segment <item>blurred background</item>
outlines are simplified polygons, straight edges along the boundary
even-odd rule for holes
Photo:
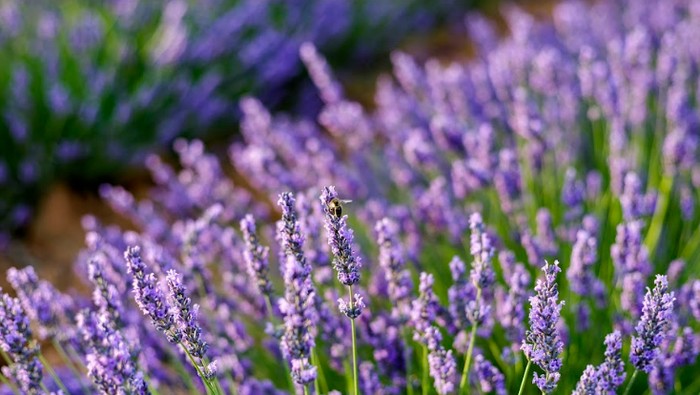
[[[38,1],[0,0],[0,238],[0,269],[41,262],[41,273],[60,284],[71,280],[67,268],[85,241],[80,219],[89,212],[103,221],[130,228],[128,221],[118,216],[99,198],[98,189],[104,182],[123,185],[138,197],[144,195],[152,184],[143,162],[151,152],[172,159],[172,142],[179,137],[204,139],[209,151],[222,153],[238,135],[239,101],[244,96],[255,96],[270,109],[314,118],[322,104],[300,61],[299,46],[311,41],[328,60],[350,98],[371,108],[376,77],[390,70],[390,51],[401,50],[421,61],[431,58],[447,61],[468,58],[472,52],[464,21],[468,12],[479,11],[501,24],[498,0],[387,0],[382,2],[335,0],[208,0],[194,1],[84,0]],[[553,1],[516,2],[538,18],[548,18]]]

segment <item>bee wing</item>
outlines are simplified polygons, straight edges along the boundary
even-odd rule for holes
[[[344,204],[349,203],[353,202],[351,201],[353,200],[349,200],[339,199],[340,202]]]

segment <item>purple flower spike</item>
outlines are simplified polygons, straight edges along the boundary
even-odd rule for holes
[[[146,267],[141,258],[141,252],[139,247],[128,247],[124,254],[127,262],[127,270],[133,277],[132,285],[135,301],[145,316],[150,318],[156,329],[165,334],[168,340],[173,343],[179,343],[182,337],[181,329],[175,325],[175,319],[170,309],[162,290],[159,285],[154,273],[145,273]]]
[[[174,270],[167,271],[167,283],[169,291],[169,296],[175,315],[175,321],[182,335],[183,345],[190,354],[197,358],[203,358],[208,348],[207,344],[202,337],[202,331],[197,318],[199,307],[197,304],[192,304],[191,300],[187,295],[180,275]]]
[[[666,276],[662,275],[657,275],[654,283],[655,285],[653,290],[648,288],[644,300],[642,311],[642,315],[635,329],[638,336],[633,336],[630,356],[630,360],[636,369],[649,373],[653,367],[653,363],[659,351],[659,347],[665,336],[667,328],[672,318],[673,305],[675,300],[674,293],[668,291],[668,284]]]
[[[28,266],[20,270],[13,268],[7,270],[7,279],[17,293],[17,297],[28,317],[38,324],[38,339],[54,338],[63,339],[70,337],[71,333],[67,333],[65,325],[68,321],[68,313],[73,310],[73,302],[71,298],[61,293],[46,281],[40,281],[33,267]]]
[[[483,290],[491,286],[494,281],[494,274],[491,265],[491,261],[494,254],[494,250],[489,236],[485,229],[480,213],[473,213],[469,219],[469,223],[471,231],[470,242],[470,250],[471,254],[474,258],[474,263],[470,275],[471,280],[474,286]]]
[[[347,316],[349,319],[354,319],[360,316],[362,311],[366,306],[361,295],[356,293],[353,298],[353,303],[346,302],[344,299],[340,298],[338,300],[339,308],[340,312]]]
[[[570,265],[567,271],[567,277],[572,291],[581,296],[593,296],[597,301],[601,301],[604,297],[604,287],[601,281],[594,276],[593,267],[597,260],[597,241],[590,233],[584,230],[579,230],[576,237],[576,241],[573,246]]]
[[[240,227],[244,237],[245,245],[244,258],[247,265],[249,275],[256,284],[261,294],[269,297],[272,291],[271,284],[269,280],[269,269],[268,256],[269,248],[261,245],[257,237],[254,217],[248,213],[240,222]]]
[[[457,375],[457,369],[456,362],[451,350],[447,350],[441,345],[442,337],[439,330],[435,326],[431,326],[426,330],[425,339],[425,343],[428,348],[428,359],[430,374],[434,380],[434,387],[438,394],[443,395],[452,393],[456,389]]]
[[[114,323],[108,310],[104,309],[98,313],[85,310],[78,315],[77,322],[88,350],[86,357],[88,374],[96,386],[104,393],[122,393],[145,394],[150,393],[144,380],[142,373],[138,370],[127,343],[122,333],[114,328]]]
[[[419,291],[419,295],[417,299],[413,300],[411,314],[411,323],[414,329],[414,340],[419,341],[423,341],[426,335],[426,331],[432,326],[438,313],[439,307],[438,300],[433,291],[433,287],[434,279],[432,274],[421,272],[420,276]]]
[[[334,186],[324,187],[320,198],[325,216],[325,225],[328,235],[328,242],[334,255],[333,266],[337,273],[338,280],[345,285],[351,286],[358,283],[360,279],[360,275],[359,270],[362,266],[360,258],[353,250],[352,246],[353,242],[353,232],[347,226],[347,215],[342,215],[339,208],[340,203]]]
[[[305,385],[313,381],[316,377],[316,368],[309,363],[311,350],[315,345],[316,327],[318,320],[318,316],[315,305],[316,297],[311,278],[311,267],[307,263],[303,250],[304,237],[301,233],[294,204],[294,196],[290,193],[282,193],[277,203],[283,208],[282,220],[277,223],[278,238],[282,245],[286,259],[284,268],[285,298],[280,300],[280,310],[284,315],[284,333],[282,339],[282,353],[290,361],[293,379],[297,384]]]
[[[605,351],[605,361],[598,369],[598,373],[599,379],[596,386],[596,394],[601,394],[614,395],[618,387],[623,384],[626,374],[624,368],[624,363],[622,359],[622,336],[619,330],[607,335],[605,339],[606,350]]]
[[[498,395],[506,395],[505,379],[504,375],[490,362],[484,358],[483,354],[479,354],[475,357],[473,370],[482,393],[489,393],[494,392]]]
[[[43,393],[41,388],[42,368],[38,358],[39,352],[39,346],[32,338],[29,318],[22,308],[19,300],[4,293],[0,296],[0,347],[9,357],[13,363],[8,367],[2,368],[2,374],[8,377],[14,378],[21,392],[29,394],[38,394]]]
[[[522,349],[527,358],[545,371],[544,375],[534,374],[533,381],[541,391],[548,394],[553,392],[556,387],[560,377],[559,371],[562,365],[561,354],[564,346],[558,331],[557,325],[564,302],[558,300],[558,290],[556,282],[557,273],[561,271],[558,260],[553,265],[546,262],[543,268],[544,278],[538,279],[535,288],[536,295],[530,298],[531,309],[529,314],[530,328],[526,333],[526,337],[522,345]]]
[[[592,365],[587,365],[578,382],[572,394],[573,395],[595,395],[597,386],[599,381],[599,374],[596,368]]]
[[[403,251],[397,237],[398,227],[393,221],[388,218],[384,218],[377,222],[375,228],[377,234],[379,249],[379,264],[384,270],[385,278],[388,285],[388,296],[393,303],[392,316],[405,320],[410,310],[410,298],[413,286],[409,271],[405,267],[405,263]]]

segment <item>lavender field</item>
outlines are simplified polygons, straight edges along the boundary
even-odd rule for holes
[[[51,284],[34,266],[12,267],[5,273],[8,287],[0,292],[0,394],[351,394],[355,395],[540,394],[700,394],[700,381],[700,69],[700,2],[693,0],[570,0],[556,3],[549,18],[538,18],[509,2],[499,7],[506,29],[477,11],[460,11],[476,54],[466,61],[418,60],[397,49],[390,54],[392,72],[378,78],[372,106],[354,102],[313,37],[295,45],[295,61],[303,64],[321,104],[318,111],[272,111],[260,95],[244,95],[238,103],[239,128],[227,147],[215,140],[173,136],[172,155],[142,151],[153,184],[145,195],[108,181],[99,186],[99,197],[131,225],[117,226],[95,215],[83,216],[84,246],[73,262],[71,288]]]

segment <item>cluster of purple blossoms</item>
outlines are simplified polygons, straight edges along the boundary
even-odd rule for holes
[[[557,273],[561,271],[558,260],[552,264],[546,262],[543,268],[544,278],[538,279],[535,288],[536,295],[529,298],[531,307],[529,315],[530,328],[527,332],[521,348],[528,360],[543,369],[544,375],[534,373],[533,381],[543,393],[552,393],[561,377],[559,371],[563,363],[560,355],[563,351],[564,344],[559,333],[558,326],[560,315],[564,302],[559,300],[559,294],[556,282]]]
[[[323,189],[320,199],[324,213],[325,227],[327,232],[328,242],[334,257],[332,263],[337,273],[337,277],[341,284],[351,287],[348,303],[342,298],[338,300],[340,311],[352,320],[359,317],[365,305],[360,294],[352,292],[352,286],[360,282],[360,269],[362,265],[361,259],[355,252],[353,248],[353,231],[347,227],[347,215],[342,215],[341,203],[333,185]]]
[[[269,297],[271,293],[272,289],[269,278],[269,269],[268,256],[269,248],[263,246],[259,243],[256,231],[255,221],[253,216],[249,214],[244,217],[240,222],[240,226],[246,246],[243,256],[247,264],[249,277],[254,280],[259,292],[264,296]]]
[[[641,317],[635,328],[636,336],[632,336],[632,344],[630,352],[630,361],[635,369],[649,373],[652,369],[659,352],[659,347],[667,332],[667,328],[673,317],[674,293],[668,291],[668,282],[666,276],[661,275],[657,275],[654,284],[653,290],[647,288],[647,293],[645,294]]]
[[[287,192],[280,195],[278,204],[282,209],[282,218],[277,224],[277,236],[284,251],[284,265],[283,274],[285,285],[285,297],[280,300],[280,310],[284,317],[284,333],[282,339],[282,351],[285,357],[290,361],[292,378],[297,384],[306,385],[312,382],[317,376],[316,368],[310,364],[311,351],[315,346],[316,328],[319,318],[316,309],[316,296],[311,277],[311,266],[307,263],[304,253],[304,236],[300,231],[293,194]]]
[[[375,229],[379,246],[379,257],[378,262],[380,266],[384,271],[385,280],[387,283],[387,295],[394,305],[392,309],[392,316],[403,321],[408,317],[410,310],[410,299],[413,288],[410,272],[406,268],[405,260],[401,245],[398,239],[398,227],[396,223],[390,219],[385,217],[376,223]]]
[[[41,386],[43,373],[41,364],[39,360],[39,345],[32,337],[29,318],[22,308],[19,299],[11,297],[3,292],[0,297],[0,344],[3,354],[8,356],[10,365],[2,368],[2,374],[8,378],[13,378],[18,385],[21,392],[33,395],[43,393]]]
[[[431,326],[425,330],[424,341],[428,351],[428,361],[430,373],[434,380],[434,387],[438,394],[445,395],[452,393],[457,388],[457,364],[451,350],[447,350],[441,345],[442,337],[439,330],[436,326]]]
[[[605,341],[606,348],[605,355],[605,361],[597,367],[589,364],[584,371],[573,393],[576,395],[583,395],[598,394],[615,395],[618,387],[624,382],[626,376],[622,359],[622,337],[620,331],[616,331],[606,336]]]

